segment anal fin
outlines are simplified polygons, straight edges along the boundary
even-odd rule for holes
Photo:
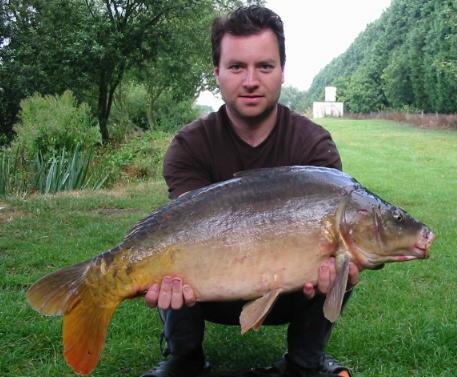
[[[252,328],[258,330],[261,326],[266,317],[271,310],[277,298],[282,291],[283,290],[279,288],[268,292],[261,297],[244,305],[243,309],[240,315],[241,334],[243,334]]]

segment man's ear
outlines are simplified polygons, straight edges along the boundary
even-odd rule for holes
[[[281,70],[282,70],[281,80],[281,84],[285,83],[284,82],[285,75],[284,72],[284,68],[283,66]]]
[[[215,68],[214,66],[214,70],[213,72],[218,86],[219,84],[219,68],[217,65]]]

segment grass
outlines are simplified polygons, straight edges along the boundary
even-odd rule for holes
[[[332,134],[342,154],[345,170],[381,197],[401,207],[430,226],[439,237],[432,250],[432,259],[425,261],[389,265],[380,271],[366,271],[342,318],[337,324],[327,350],[352,368],[359,377],[453,376],[457,367],[457,304],[454,296],[457,241],[457,132],[415,129],[406,125],[385,121],[325,119],[321,122]],[[0,375],[20,377],[59,376],[74,376],[62,357],[61,318],[41,317],[26,304],[25,293],[29,285],[45,274],[61,267],[87,259],[119,243],[132,225],[166,200],[166,188],[162,182],[151,182],[110,191],[63,193],[52,196],[36,195],[26,200],[9,198],[0,202]],[[93,376],[138,376],[161,359],[158,343],[161,325],[156,312],[147,309],[142,300],[133,300],[123,304],[115,314],[102,360]],[[285,327],[265,327],[259,332],[239,336],[239,328],[208,324],[205,342],[208,357],[219,370],[238,369],[269,364],[284,353]]]

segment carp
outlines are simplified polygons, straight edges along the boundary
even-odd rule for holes
[[[338,319],[347,284],[349,263],[354,262],[360,269],[373,268],[385,263],[427,258],[434,235],[428,227],[413,218],[403,210],[388,203],[369,191],[350,176],[336,169],[304,166],[259,169],[238,173],[231,179],[190,192],[152,212],[149,216],[135,225],[118,246],[88,261],[64,268],[46,276],[31,286],[27,293],[28,302],[37,311],[46,315],[63,315],[63,342],[66,361],[78,374],[90,374],[99,362],[112,316],[117,307],[124,299],[143,295],[150,286],[161,281],[164,276],[179,276],[186,283],[192,286],[198,301],[210,301],[243,299],[249,301],[243,308],[240,318],[242,334],[252,328],[258,329],[281,293],[302,289],[305,282],[317,282],[319,265],[333,255],[336,261],[336,279],[324,303],[324,314],[332,323]]]

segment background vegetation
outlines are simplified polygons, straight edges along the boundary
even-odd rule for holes
[[[194,105],[195,100],[201,90],[214,88],[210,46],[210,27],[214,17],[242,4],[240,0],[73,0],[64,2],[57,0],[13,0],[0,2],[0,195],[26,195],[37,191],[48,192],[114,185],[135,179],[147,179],[161,173],[155,163],[162,146],[161,132],[172,133],[207,110]]]
[[[360,34],[346,52],[336,58],[315,77],[307,95],[307,107],[314,101],[323,99],[325,85],[335,85],[338,89],[338,100],[345,101],[345,110],[355,113],[366,113],[389,109],[418,112],[454,113],[457,108],[457,2],[453,0],[393,0],[390,6],[378,20],[370,24],[364,32]]]
[[[214,89],[210,48],[210,25],[214,17],[242,4],[262,3],[262,0],[172,0],[74,0],[63,2],[56,0],[11,0],[0,4],[0,195],[27,195],[31,193],[94,187],[108,187],[136,179],[142,180],[155,177],[161,171],[152,164],[163,146],[160,136],[162,132],[175,133],[180,127],[212,109],[195,106],[195,100],[202,89]],[[354,113],[368,113],[393,119],[441,127],[457,127],[457,117],[442,114],[455,112],[457,107],[457,4],[452,0],[439,1],[393,0],[391,7],[362,33],[345,53],[332,62],[317,76],[308,93],[293,87],[283,87],[280,101],[301,114],[309,110],[311,103],[323,95],[325,85],[337,85],[340,100],[344,100],[346,111]],[[434,112],[434,118],[422,114],[416,118],[397,114],[410,112]]]
[[[353,369],[357,377],[452,377],[457,367],[457,304],[454,298],[457,239],[457,216],[455,202],[457,191],[457,132],[419,129],[403,124],[378,120],[327,120],[323,123],[331,132],[342,154],[344,169],[368,188],[383,198],[401,207],[431,227],[438,237],[429,260],[387,265],[383,270],[363,272],[361,281],[342,318],[337,325],[327,350]],[[134,224],[166,200],[166,188],[163,182],[151,180],[146,183],[127,185],[108,191],[79,191],[54,195],[35,195],[25,200],[12,197],[0,202],[0,356],[0,375],[9,377],[74,376],[63,360],[61,318],[44,317],[32,310],[25,301],[25,292],[30,285],[45,274],[67,265],[88,259],[116,245]],[[138,376],[160,360],[159,337],[162,327],[156,312],[148,309],[142,299],[124,302],[115,314],[102,360],[93,376]],[[261,331],[240,336],[239,328],[209,324],[205,341],[205,349],[217,372],[267,365],[280,358],[284,350],[286,327],[264,327]],[[166,144],[170,141],[165,133],[154,137]],[[131,153],[125,149],[126,160]]]

